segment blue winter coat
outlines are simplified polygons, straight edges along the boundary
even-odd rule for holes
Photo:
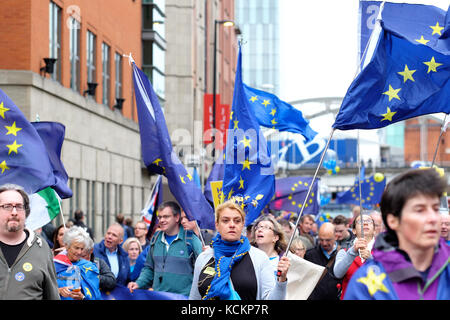
[[[116,278],[116,283],[126,286],[129,281],[130,277],[130,266],[129,262],[128,255],[119,245],[117,254],[119,262],[119,272]],[[111,268],[106,252],[107,249],[104,244],[104,239],[102,241],[94,245],[94,256],[103,259],[108,265]]]

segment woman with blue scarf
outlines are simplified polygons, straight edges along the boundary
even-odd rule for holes
[[[216,228],[218,232],[211,242],[211,247],[200,254],[195,263],[194,276],[189,298],[193,300],[218,300],[281,300],[286,298],[287,280],[286,275],[290,265],[288,257],[282,257],[278,265],[278,269],[281,273],[277,280],[274,276],[273,269],[266,253],[250,245],[248,238],[242,236],[245,220],[245,214],[240,205],[232,201],[228,201],[216,207]]]

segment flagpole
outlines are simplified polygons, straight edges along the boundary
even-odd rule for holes
[[[433,158],[431,165],[431,167],[433,167],[435,163],[436,158],[442,136],[445,131],[446,128],[444,129],[446,122],[447,117],[448,115],[446,114],[442,125],[441,127],[441,131],[439,136],[438,139],[435,150]]]
[[[362,196],[361,177],[361,169],[360,150],[360,141],[359,130],[357,130],[357,149],[358,173],[359,193],[360,213],[361,236],[363,239],[364,237],[363,222],[362,218],[363,220],[362,214],[363,216]]]
[[[199,237],[202,243],[202,247],[205,247],[205,242],[201,233],[201,230],[197,222],[197,220],[195,220],[196,227],[199,234]]]
[[[298,227],[299,222],[304,210],[307,201],[310,194],[312,188],[315,182],[318,172],[321,167],[327,150],[329,146],[330,142],[335,130],[333,127],[330,136],[324,149],[312,180],[300,211],[298,218],[297,218],[294,230],[296,230]],[[288,245],[284,254],[286,257],[288,253],[294,237],[295,236],[295,232],[294,231],[290,238]]]
[[[58,200],[59,208],[60,208],[60,212],[62,220],[62,223],[65,231],[67,230],[66,228],[66,224],[64,218],[62,207],[61,205],[62,199],[59,198],[59,196],[57,196]]]

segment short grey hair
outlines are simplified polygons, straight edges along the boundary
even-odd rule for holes
[[[16,184],[8,183],[0,186],[0,194],[6,191],[17,191],[22,196],[23,200],[23,204],[25,208],[26,218],[29,216],[30,212],[30,202],[29,197],[27,193],[22,186]]]
[[[69,247],[71,246],[73,242],[85,243],[85,248],[86,248],[91,244],[89,243],[90,237],[89,235],[84,228],[77,226],[72,226],[72,227],[66,230],[63,237],[63,241],[66,246]]]

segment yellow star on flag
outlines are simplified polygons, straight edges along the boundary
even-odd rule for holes
[[[275,109],[271,109],[270,115],[271,114],[273,116],[275,116],[276,111],[276,107]]]
[[[391,112],[390,108],[388,106],[387,108],[387,112],[384,114],[380,114],[383,116],[383,120],[382,118],[381,121],[388,120],[388,121],[392,121],[392,117],[394,116],[396,112]]]
[[[243,140],[239,141],[242,142],[244,144],[244,148],[249,147],[247,148],[251,148],[250,141],[251,143],[251,139],[247,139],[247,138],[248,137],[244,136]]]
[[[389,90],[382,93],[389,96],[389,101],[390,101],[394,98],[400,100],[398,93],[401,89],[402,88],[397,89],[393,89],[391,85],[389,85]]]
[[[385,280],[386,274],[384,273],[379,274],[381,275],[376,275],[372,268],[368,268],[367,276],[357,279],[357,282],[364,283],[362,284],[366,285],[369,293],[372,297],[378,291],[389,293],[389,291],[383,283],[384,278]]]
[[[255,163],[251,162],[247,159],[245,159],[245,161],[241,164],[243,165],[242,170],[243,171],[245,169],[251,170],[250,165]]]
[[[412,76],[415,71],[416,73],[416,70],[409,70],[408,66],[405,63],[405,67],[404,71],[397,73],[403,76],[404,83],[408,80],[415,81],[413,77]]]
[[[429,67],[427,73],[430,73],[430,71],[437,72],[436,68],[442,65],[442,63],[438,63],[436,62],[434,57],[432,57],[430,61],[426,62],[422,62]]]
[[[423,34],[420,39],[415,39],[415,41],[421,44],[425,45],[431,40],[428,40],[424,39]]]
[[[276,119],[272,119],[271,122],[273,125],[277,124]]]
[[[151,163],[154,164],[158,166],[159,166],[159,164],[162,160],[163,159],[158,158]]]
[[[8,155],[10,155],[11,152],[16,152],[14,153],[18,154],[18,148],[24,145],[20,144],[17,144],[16,139],[13,144],[7,145],[6,145],[9,149]]]
[[[257,96],[252,96],[250,99],[251,102],[254,102],[258,100]]]
[[[239,129],[238,126],[239,121],[237,120],[235,120],[233,121],[234,125],[234,129]]]
[[[188,173],[187,176],[190,182],[191,181],[193,180],[193,179],[191,175],[191,174]]]
[[[183,176],[179,175],[180,179],[183,184],[187,184],[186,183]]]
[[[5,126],[5,128],[9,131],[5,134],[7,135],[12,134],[15,136],[17,136],[17,132],[23,129],[21,128],[16,127],[16,122],[14,121],[12,125],[13,126]]]
[[[265,100],[261,103],[266,107],[268,107],[266,106],[270,104],[270,101],[269,100]]]
[[[9,170],[10,169],[7,165],[5,160],[1,162],[0,165],[0,169],[2,170],[1,173],[3,174],[5,170]]]
[[[239,179],[240,186],[239,184],[239,189],[244,189],[244,181],[240,175],[240,181]]]
[[[445,28],[444,27],[440,27],[439,22],[438,21],[435,26],[429,26],[433,31],[432,35],[434,35],[436,33],[440,35],[441,35],[441,31]]]
[[[5,119],[5,115],[4,117],[5,112],[11,110],[8,108],[4,107],[4,105],[3,100],[0,104],[0,116],[4,119]]]
[[[232,187],[228,195],[228,199],[230,199],[234,192],[233,188]]]

